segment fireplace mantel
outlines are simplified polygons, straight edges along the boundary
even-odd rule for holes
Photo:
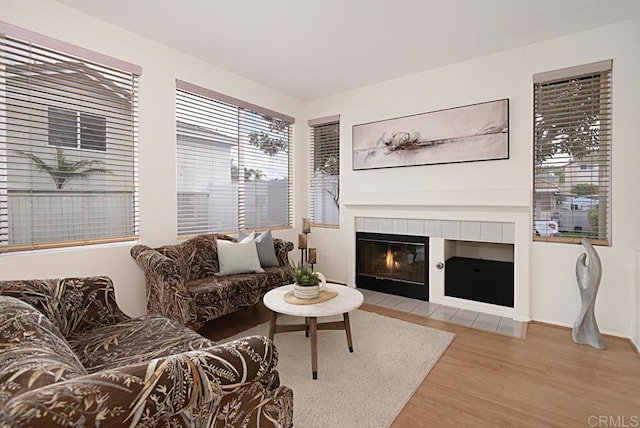
[[[497,210],[519,208],[528,210],[531,203],[531,189],[497,189],[495,190],[462,190],[440,191],[405,191],[373,192],[344,192],[341,196],[343,205],[349,208],[384,207],[400,208],[405,207],[414,207],[469,208],[476,207],[485,210],[493,209]]]

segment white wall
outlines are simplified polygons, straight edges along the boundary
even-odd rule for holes
[[[634,250],[640,237],[640,199],[635,188],[640,181],[640,147],[634,127],[640,114],[640,87],[637,83],[637,72],[640,68],[640,50],[636,47],[640,36],[640,21],[636,20],[572,35],[337,94],[305,103],[305,119],[341,114],[341,177],[343,201],[340,230],[313,229],[312,238],[320,253],[319,269],[332,279],[348,281],[353,277],[353,217],[382,210],[393,216],[401,215],[408,218],[427,215],[438,218],[454,215],[461,219],[500,220],[510,216],[516,221],[530,221],[530,206],[521,207],[512,196],[532,191],[532,74],[612,58],[613,58],[613,231],[612,247],[596,247],[603,262],[603,276],[596,305],[596,315],[601,331],[629,337],[634,333],[637,318],[634,299]],[[352,125],[492,100],[510,98],[510,158],[506,160],[361,171],[353,171],[351,165]],[[530,262],[530,271],[524,281],[528,281],[530,313],[532,319],[570,326],[578,314],[580,301],[575,275],[576,258],[584,250],[578,245],[531,242],[528,230],[523,240],[522,230],[516,229],[516,253],[525,251]],[[466,206],[463,197],[491,190],[501,201],[496,209]],[[426,199],[417,202],[418,207],[397,201],[422,192]],[[351,204],[356,198],[374,201],[369,205]],[[415,55],[429,55],[427,51]]]
[[[176,215],[175,114],[174,107],[175,79],[180,79],[295,117],[302,110],[302,103],[297,100],[187,55],[84,14],[53,1],[45,0],[34,1],[2,0],[2,17],[3,21],[139,65],[143,68],[140,86],[139,156],[140,160],[140,242],[152,246],[176,242]],[[142,315],[145,310],[144,282],[142,272],[129,255],[130,243],[0,255],[0,279],[52,278],[64,276],[106,274],[114,280],[118,304],[130,315]],[[306,129],[299,121],[295,128],[294,140],[297,146]],[[295,240],[294,230],[274,231],[276,236]],[[296,153],[297,165],[305,165],[303,154]],[[301,175],[307,170],[296,167],[294,174]],[[296,209],[295,220],[301,218],[300,209]]]

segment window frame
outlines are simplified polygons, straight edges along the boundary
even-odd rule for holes
[[[5,116],[0,122],[0,254],[4,253],[132,241],[139,238],[138,163],[138,83],[143,70],[140,66],[0,21],[0,36],[7,48],[0,52],[0,67],[5,88],[17,99],[0,98],[0,110]],[[58,162],[78,163],[91,174],[97,174],[101,163],[106,163],[103,173],[111,177],[91,182],[77,190],[62,189],[63,184],[57,183],[61,173],[40,171],[39,177],[30,176],[35,185],[25,181],[28,176],[14,177],[16,171],[37,171],[38,161],[43,161],[50,166],[57,153],[61,153]],[[18,217],[11,211],[12,197],[41,198],[43,194],[52,201],[60,201],[61,217],[51,216],[53,205],[35,215],[35,207],[29,230],[38,228],[37,232],[26,233],[22,222],[13,223]],[[49,106],[75,114],[75,145],[50,142]],[[79,74],[95,78],[117,90],[96,88],[88,93],[102,112],[107,112],[107,117],[75,108],[87,102],[78,102]],[[108,122],[115,117],[122,121],[116,126],[118,150],[127,154],[127,162],[116,164],[106,155],[109,129],[113,132],[114,125]],[[82,123],[82,114],[104,124],[104,149],[91,147],[91,124]],[[93,229],[84,224],[95,220],[96,208],[101,217],[110,217],[117,213],[116,222],[126,218],[127,222],[120,228],[110,229],[111,224]],[[128,102],[127,108],[102,108],[103,95],[117,94],[120,100]],[[83,215],[84,222],[79,228],[70,227],[71,232],[60,232],[54,221],[77,223],[78,215]],[[119,206],[116,200],[115,211],[109,211],[99,204],[100,197],[116,199],[126,193]],[[23,99],[33,88],[44,89],[39,104]],[[77,195],[91,205],[82,205],[82,212],[72,208],[75,202],[64,202]],[[26,121],[18,116],[35,119],[33,131],[25,132]],[[37,65],[31,74],[24,74],[22,69],[28,64]],[[57,88],[65,88],[54,97],[45,98],[54,90],[53,78]],[[72,105],[71,109],[49,104],[54,98],[60,106]],[[11,233],[20,233],[20,238],[16,239]],[[69,89],[63,84],[71,82]],[[46,221],[42,220],[47,215],[51,218]]]
[[[606,60],[533,75],[533,171],[532,212],[532,241],[580,244],[582,238],[587,238],[593,245],[612,246],[612,161],[613,60]],[[561,194],[560,187],[567,187],[565,174],[569,173],[570,191],[569,211],[580,211],[585,208],[573,203],[573,199],[580,196],[572,189],[578,184],[588,184],[596,186],[598,193],[597,230],[590,232],[599,235],[582,234],[582,226],[575,226],[571,231],[565,231],[558,236],[537,236],[536,221],[555,222],[559,231],[561,227],[561,213],[557,213],[557,218],[545,219],[537,217],[539,200],[537,196],[537,192],[544,192],[546,184],[549,192],[553,190],[551,183],[542,183],[544,162],[549,170],[562,168],[562,172],[555,172],[549,175],[557,175],[559,179],[554,195],[559,195],[555,205],[560,205],[566,196]],[[596,125],[584,126],[576,133],[578,138],[591,132],[591,138],[597,138],[597,149],[577,147],[585,151],[583,156],[575,155],[576,142],[568,139],[571,134],[558,134],[559,141],[543,143],[544,139],[549,140],[544,128],[539,127],[537,121],[545,119],[539,112],[539,98],[551,113],[550,118],[554,121],[545,129],[553,129],[558,133],[558,122],[562,125],[579,123],[581,115],[586,115],[590,107],[594,113]],[[588,85],[583,93],[575,93],[570,104],[563,98],[572,85],[582,90],[581,81]],[[548,160],[557,154],[564,154],[568,159],[566,165],[562,167],[560,160],[555,167]],[[597,183],[585,181],[582,175],[593,171],[598,171]],[[591,225],[592,207],[585,215]],[[578,171],[578,178],[573,177],[572,167]],[[549,149],[556,149],[549,158]],[[584,98],[591,101],[591,105],[585,103]],[[563,100],[565,105],[558,107]],[[556,107],[550,107],[555,101]],[[604,214],[605,220],[601,221]]]
[[[220,118],[210,120],[216,122],[237,121],[238,135],[234,137],[237,151],[237,163],[230,166],[232,174],[232,181],[237,181],[236,201],[237,219],[235,229],[227,230],[211,230],[209,223],[205,228],[198,231],[194,230],[181,233],[181,230],[188,228],[190,224],[181,224],[181,205],[177,205],[177,222],[176,226],[178,239],[187,239],[202,233],[235,233],[238,229],[247,229],[245,187],[248,181],[241,172],[248,167],[253,170],[246,159],[247,150],[257,150],[249,141],[249,137],[252,132],[247,133],[246,129],[251,129],[251,123],[245,129],[244,121],[249,120],[255,125],[255,119],[247,119],[252,116],[258,115],[267,120],[279,121],[286,124],[287,144],[286,186],[287,191],[286,224],[252,227],[251,230],[282,229],[289,229],[293,227],[294,193],[293,161],[294,151],[294,128],[295,118],[203,87],[176,79],[175,95],[176,99],[176,145],[178,159],[175,167],[180,168],[180,156],[187,156],[180,154],[180,118],[186,113],[186,109],[180,106],[179,98],[181,93],[190,96],[200,97],[204,103],[210,102],[214,106],[219,103]],[[222,109],[236,109],[237,113],[236,119],[225,118]],[[177,185],[176,194],[181,193]],[[250,160],[256,158],[249,155]],[[179,170],[176,178],[180,177]]]
[[[316,227],[334,229],[340,229],[340,206],[339,206],[340,192],[340,114],[314,119],[308,121],[309,133],[309,191],[308,200],[309,216],[311,220],[311,226]],[[337,223],[320,222],[316,222],[316,208],[314,204],[316,185],[315,187],[313,179],[316,168],[316,147],[317,143],[316,132],[320,127],[326,127],[333,125],[337,125],[337,139],[329,142],[336,144],[335,150],[337,158],[338,174],[333,176],[337,177],[337,190],[336,188],[337,197],[330,195],[337,200]]]

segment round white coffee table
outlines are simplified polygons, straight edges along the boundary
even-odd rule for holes
[[[299,331],[304,331],[310,336],[312,368],[312,378],[317,380],[317,330],[345,330],[347,338],[348,351],[353,352],[352,340],[348,313],[360,307],[364,300],[362,293],[352,287],[328,283],[326,286],[328,290],[332,290],[338,293],[334,298],[320,303],[299,305],[289,303],[284,300],[284,295],[293,289],[293,284],[276,288],[268,292],[263,299],[264,305],[272,311],[269,334],[269,338],[273,340],[276,333]],[[305,324],[287,325],[278,325],[276,321],[279,314],[305,317]],[[317,317],[331,316],[343,314],[343,321],[317,323]]]

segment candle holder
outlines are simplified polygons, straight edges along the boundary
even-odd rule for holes
[[[308,248],[308,235],[311,231],[311,223],[310,218],[303,218],[302,225],[302,232],[298,236],[298,247],[301,251],[301,256],[300,263],[302,266],[307,265],[311,265],[311,269],[313,270],[313,265],[317,263],[317,252],[316,248]]]
[[[313,265],[317,263],[317,252],[316,248],[309,248],[308,251],[308,262],[313,268]]]

